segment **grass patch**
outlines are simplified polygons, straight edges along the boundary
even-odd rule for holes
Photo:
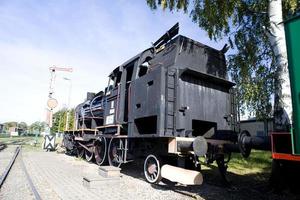
[[[229,161],[229,166],[228,170],[232,172],[237,173],[243,175],[243,174],[256,173],[262,173],[269,172],[271,169],[272,158],[271,153],[270,151],[252,150],[251,154],[250,154],[249,158],[244,158],[240,155],[242,154],[236,153],[232,154],[232,157],[230,163]]]
[[[261,184],[265,184],[268,180],[270,176],[272,159],[271,158],[271,152],[267,151],[253,150],[248,158],[243,158],[240,153],[232,153],[230,163],[229,161],[226,176],[229,181],[234,184],[245,187],[253,187]],[[201,159],[201,170],[204,176],[206,182],[214,184],[221,183],[221,177],[216,162],[212,164],[208,165],[203,164],[204,159]]]
[[[44,138],[42,137],[37,137],[37,138],[33,136],[24,136],[20,137],[8,137],[0,138],[0,142],[4,143],[8,145],[22,145],[22,149],[26,151],[43,151],[43,146]],[[62,138],[56,138],[55,141],[56,144],[58,144],[62,142]]]
[[[11,136],[9,134],[1,133],[0,134],[0,138],[7,138]]]
[[[267,174],[271,172],[271,168],[272,158],[271,153],[270,151],[252,150],[250,156],[247,158],[243,158],[241,154],[239,153],[232,153],[230,162],[228,163],[228,167],[227,171],[234,174],[240,175],[261,174]],[[207,170],[212,168],[217,169],[217,165],[215,161],[213,164],[207,165],[202,165],[202,169]],[[201,159],[201,160],[203,164],[204,159]]]

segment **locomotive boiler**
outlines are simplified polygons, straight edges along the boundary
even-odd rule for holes
[[[110,73],[107,87],[96,94],[88,93],[86,101],[76,107],[76,118],[75,129],[66,131],[64,137],[64,144],[69,153],[74,153],[90,162],[93,158],[98,165],[108,164],[119,167],[124,164],[140,158],[144,158],[144,171],[145,177],[151,184],[160,181],[161,166],[167,164],[183,168],[200,170],[199,157],[204,157],[207,164],[216,161],[224,178],[231,151],[241,151],[245,157],[249,155],[253,140],[245,133],[239,134],[237,123],[236,106],[233,89],[235,84],[228,80],[225,56],[225,49],[218,50],[178,34],[179,27],[178,22],[150,47],[117,67]]]

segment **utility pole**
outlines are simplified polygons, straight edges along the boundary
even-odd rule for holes
[[[66,119],[66,123],[65,130],[69,130],[69,116],[70,112],[69,114],[70,102],[71,98],[72,84],[72,80],[68,78],[64,77],[63,79],[67,81],[69,81],[69,86],[68,97],[67,108]]]

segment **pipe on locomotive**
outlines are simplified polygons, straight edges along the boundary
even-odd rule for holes
[[[240,153],[245,158],[249,157],[250,154],[252,149],[261,150],[270,150],[270,144],[266,142],[265,141],[265,140],[259,137],[255,137],[251,136],[249,132],[245,130],[238,135],[237,142],[233,143],[224,144],[224,148],[227,152],[231,152]],[[177,151],[180,152],[185,152],[192,151],[198,156],[202,156],[206,154],[208,148],[208,144],[206,140],[203,136],[197,136],[193,141],[189,140],[181,140],[177,141]]]
[[[268,143],[263,139],[259,137],[253,136],[251,136],[249,132],[247,130],[243,130],[238,136],[237,143],[233,144],[225,144],[224,147],[227,151],[239,153],[245,158],[249,157],[250,154],[252,149],[261,150],[270,150],[271,148],[269,143]]]

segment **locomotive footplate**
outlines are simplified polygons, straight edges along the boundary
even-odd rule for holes
[[[99,126],[95,128],[104,134],[110,130],[110,128],[113,133],[112,135],[120,135],[121,131],[121,125],[117,124],[111,124],[113,125],[109,125]]]
[[[85,134],[81,137],[76,137],[75,135],[75,139],[74,137],[75,141],[86,141],[86,142],[97,138],[97,136],[95,135],[89,134]]]

